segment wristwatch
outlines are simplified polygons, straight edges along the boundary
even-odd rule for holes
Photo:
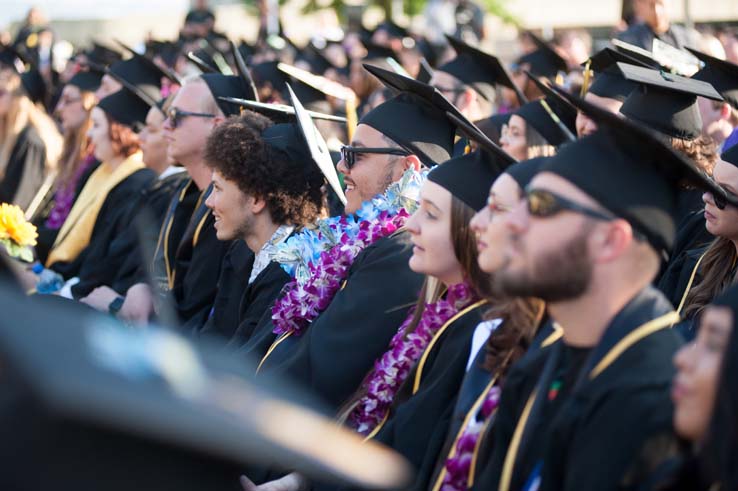
[[[121,309],[124,303],[125,299],[126,298],[122,296],[118,296],[109,304],[108,308],[108,312],[112,315],[115,316]]]

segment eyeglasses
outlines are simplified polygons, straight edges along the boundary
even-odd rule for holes
[[[601,212],[569,200],[554,193],[546,190],[538,189],[530,189],[526,188],[525,198],[530,215],[541,218],[546,218],[551,217],[563,211],[570,211],[582,214],[589,217],[601,220],[608,221],[616,219],[614,215]]]
[[[460,86],[454,87],[445,87],[437,85],[433,85],[439,92],[446,93],[458,94],[466,92],[466,88]]]
[[[716,207],[721,210],[724,210],[727,206],[729,204],[728,197],[732,197],[734,201],[738,201],[738,197],[733,193],[729,191],[724,187],[718,184],[725,193],[725,195],[717,195],[714,193],[710,193],[712,196]]]
[[[376,147],[372,148],[368,147],[359,147],[345,146],[345,145],[341,147],[341,157],[349,170],[352,169],[356,162],[356,154],[382,154],[406,156],[411,153],[401,148],[385,147]]]
[[[170,107],[167,111],[167,117],[171,124],[172,128],[177,128],[182,119],[186,117],[192,117],[213,118],[217,116],[213,114],[203,113],[183,111],[175,107]]]

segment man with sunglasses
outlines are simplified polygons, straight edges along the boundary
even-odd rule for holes
[[[504,218],[509,237],[505,251],[506,263],[495,275],[496,286],[511,296],[538,297],[546,301],[549,313],[562,337],[548,348],[536,352],[507,376],[496,421],[492,459],[476,484],[479,489],[608,490],[636,488],[645,476],[639,475],[644,449],[658,438],[672,439],[670,388],[673,369],[672,356],[681,343],[679,335],[669,327],[680,319],[666,298],[650,285],[659,269],[662,254],[668,253],[675,239],[679,185],[684,182],[720,195],[722,191],[685,157],[662,144],[650,131],[632,124],[607,111],[570,96],[584,107],[600,128],[597,132],[565,147],[547,162],[528,186],[524,200]],[[589,172],[580,171],[585,162]]]
[[[152,264],[152,270],[158,292],[153,292],[145,280],[150,274],[146,271],[140,271],[140,281],[129,288],[119,312],[120,317],[130,322],[146,323],[154,312],[154,295],[166,296],[173,301],[178,319],[188,330],[197,330],[205,323],[215,296],[222,259],[230,243],[217,240],[213,217],[205,203],[211,189],[210,184],[212,172],[204,160],[205,143],[212,130],[229,116],[238,113],[238,107],[224,102],[218,97],[230,97],[246,99],[253,97],[248,82],[241,77],[209,73],[187,80],[170,103],[164,125],[165,137],[168,143],[168,158],[184,167],[190,178],[175,194],[165,216]]]
[[[401,231],[378,240],[363,250],[354,260],[342,288],[333,298],[330,304],[300,336],[290,336],[272,344],[267,353],[250,352],[263,357],[259,373],[287,374],[297,382],[308,387],[336,409],[355,391],[370,368],[385,348],[416,299],[424,278],[409,269],[408,260],[412,254],[406,231]],[[390,184],[400,179],[406,170],[412,168],[416,170],[444,162],[451,157],[454,145],[455,127],[446,112],[452,112],[463,118],[454,107],[430,86],[379,68],[366,66],[367,70],[387,86],[397,90],[399,94],[366,114],[359,122],[350,145],[344,148],[337,168],[344,176],[347,203],[345,209],[348,214],[356,212],[364,202],[385,191]],[[271,332],[271,318],[267,324],[256,327],[259,332]]]

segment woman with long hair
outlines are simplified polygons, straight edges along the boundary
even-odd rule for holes
[[[59,230],[66,219],[78,194],[84,186],[91,173],[98,167],[99,161],[95,158],[92,146],[87,134],[91,124],[90,114],[97,101],[93,93],[100,84],[101,73],[86,70],[77,72],[62,89],[55,111],[62,129],[63,139],[63,147],[54,178],[50,185],[41,188],[34,199],[33,208],[28,210],[31,220],[36,224],[39,234],[36,249],[39,260],[45,260]]]
[[[48,116],[40,103],[35,102],[38,78],[33,70],[21,75],[7,65],[0,68],[0,201],[15,204],[26,210],[46,177],[55,167],[61,154],[62,140],[52,119]]]
[[[88,248],[111,247],[116,237],[126,229],[131,212],[131,207],[137,205],[138,200],[134,199],[155,177],[154,172],[144,167],[141,155],[139,139],[135,130],[143,124],[150,106],[127,88],[121,90],[101,100],[91,113],[91,124],[88,135],[93,146],[95,157],[102,162],[89,178],[74,204],[59,232],[46,262],[47,266],[60,274],[67,280],[74,279],[84,265]],[[115,264],[99,264],[99,274],[112,274],[115,269]]]
[[[706,230],[716,238],[707,246],[686,251],[670,265],[661,279],[659,287],[670,299],[685,321],[678,326],[684,335],[689,339],[693,338],[695,322],[707,305],[729,286],[735,282],[736,264],[738,260],[738,208],[715,197],[709,193],[704,193],[703,198],[705,207],[704,212]],[[713,177],[730,195],[738,194],[738,148],[734,147],[723,154],[713,169]]]
[[[671,390],[673,404],[673,434],[658,434],[649,439],[637,456],[636,462],[624,477],[621,489],[636,489],[644,491],[717,491],[738,489],[738,376],[738,287],[732,286],[705,307],[699,322],[700,326],[695,340],[684,346],[674,356],[676,371]]]

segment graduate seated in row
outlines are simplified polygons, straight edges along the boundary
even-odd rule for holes
[[[81,279],[97,274],[112,276],[123,260],[113,261],[112,246],[126,231],[139,200],[134,198],[156,178],[154,172],[144,166],[140,150],[140,143],[136,131],[144,122],[150,107],[139,95],[125,88],[101,100],[91,113],[91,126],[88,132],[96,158],[102,163],[90,176],[60,230],[47,258],[46,267],[60,274],[67,284],[58,294],[71,298],[75,297],[73,288]]]
[[[262,316],[271,316],[271,306],[290,277],[274,259],[277,247],[305,226],[311,226],[324,212],[323,175],[313,159],[301,130],[296,123],[273,124],[266,116],[247,110],[240,116],[230,118],[211,133],[205,149],[205,161],[212,169],[213,191],[205,202],[216,218],[215,226],[218,239],[233,242],[224,259],[215,303],[201,334],[218,335],[235,347],[240,347],[248,341]],[[239,261],[235,248],[246,248],[245,261]],[[328,159],[329,170],[335,174],[332,164]]]
[[[0,202],[16,204],[25,210],[32,202],[34,197],[48,175],[55,171],[62,149],[62,139],[53,121],[46,113],[41,102],[46,93],[46,86],[39,72],[32,68],[21,72],[17,71],[22,62],[11,48],[3,48],[0,52],[0,90],[2,94],[0,101]]]
[[[100,163],[94,156],[93,148],[87,133],[91,123],[90,114],[97,101],[93,93],[99,86],[102,73],[90,70],[83,70],[74,75],[63,87],[55,109],[55,114],[60,124],[63,134],[64,144],[58,165],[58,171],[55,179],[47,189],[43,187],[36,196],[38,201],[29,217],[37,227],[39,235],[36,251],[39,261],[45,261],[59,231],[87,180]]]

